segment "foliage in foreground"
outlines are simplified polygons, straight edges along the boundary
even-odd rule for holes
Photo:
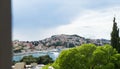
[[[55,69],[120,69],[120,55],[118,52],[117,54],[116,48],[115,50],[112,46],[108,45],[100,46],[96,46],[93,44],[83,44],[83,45],[73,48],[72,48],[68,50],[64,50],[62,51],[57,59],[52,65]]]

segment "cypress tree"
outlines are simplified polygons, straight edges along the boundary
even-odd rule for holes
[[[113,22],[113,27],[111,35],[111,45],[112,45],[114,49],[115,47],[117,51],[120,52],[120,48],[119,37],[119,30],[117,26],[117,23],[115,21],[115,16]]]

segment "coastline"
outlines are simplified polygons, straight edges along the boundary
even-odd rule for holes
[[[19,53],[13,53],[13,56],[16,56],[29,54],[40,53],[47,53],[49,51],[32,51],[30,52]]]

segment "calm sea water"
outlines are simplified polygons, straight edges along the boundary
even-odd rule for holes
[[[12,60],[15,61],[19,61],[25,56],[33,55],[31,56],[35,57],[38,57],[46,55],[48,55],[54,60],[58,57],[59,53],[60,52],[36,52],[32,53],[28,53],[24,54],[14,55]]]

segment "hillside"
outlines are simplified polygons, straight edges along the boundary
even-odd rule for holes
[[[106,44],[110,44],[110,41],[105,39],[89,39],[82,37],[78,35],[68,35],[63,34],[59,35],[54,35],[48,38],[42,40],[36,41],[21,41],[17,40],[13,41],[13,51],[17,53],[18,52],[24,52],[37,50],[42,51],[40,50],[44,50],[59,49],[68,48],[78,46],[85,43],[92,43],[100,46]]]

